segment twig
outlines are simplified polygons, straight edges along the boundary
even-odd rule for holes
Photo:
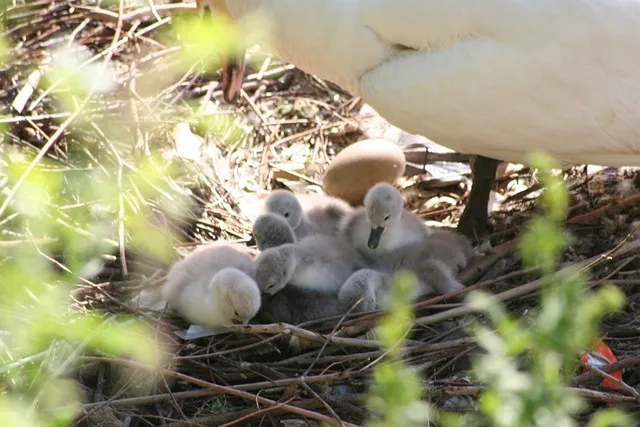
[[[326,336],[322,334],[310,331],[291,325],[282,323],[276,324],[252,325],[226,325],[225,328],[233,332],[240,333],[267,334],[277,334],[281,333],[285,335],[293,335],[322,344],[327,340],[338,345],[369,348],[380,348],[381,344],[378,340],[371,340],[346,338],[335,336]]]
[[[602,218],[606,215],[614,212],[628,206],[636,205],[640,203],[640,192],[639,192],[619,200],[615,199],[606,205],[597,209],[587,212],[587,213],[570,218],[567,222],[569,224],[574,224],[587,222]]]
[[[466,304],[465,306],[453,309],[416,319],[416,323],[424,326],[432,324],[455,317],[457,317],[475,312],[475,310]],[[543,283],[542,278],[534,281],[506,291],[493,296],[493,299],[497,301],[504,301],[527,294],[538,289]],[[613,255],[612,250],[605,253],[592,257],[587,260],[570,264],[553,275],[556,277],[578,268],[585,268],[603,260],[604,258]],[[621,255],[640,248],[640,240],[623,245],[617,249],[616,254]]]
[[[250,418],[253,418],[264,413],[274,411],[284,406],[290,402],[295,399],[295,396],[285,401],[277,404],[277,405],[257,410],[258,411],[253,411],[234,420],[224,424],[222,424],[218,427],[229,427]]]
[[[640,402],[640,393],[632,387],[628,385],[623,381],[601,370],[594,366],[592,366],[587,363],[581,362],[580,364],[584,367],[600,376],[613,382],[617,384],[620,389],[624,390],[634,397],[639,404]]]
[[[640,356],[634,356],[636,357],[627,358],[619,361],[612,364],[606,365],[600,368],[600,371],[607,373],[634,366],[640,365]],[[578,386],[589,384],[599,379],[599,374],[595,372],[589,372],[579,375],[573,379],[573,385]]]
[[[618,395],[620,394],[602,392],[588,389],[569,387],[565,389],[569,392],[575,393],[584,398],[603,402],[614,403],[624,403],[633,405],[637,405],[637,403],[633,397]],[[442,395],[453,396],[478,396],[487,389],[485,388],[487,387],[475,385],[466,386],[434,388],[426,389],[424,393],[428,397],[441,397]]]
[[[217,426],[225,422],[229,422],[239,417],[256,418],[264,413],[262,410],[257,411],[252,408],[236,412],[197,417],[187,422],[182,421],[165,424],[162,427],[191,427],[195,425]],[[293,404],[298,407],[308,409],[319,409],[323,405],[316,398],[309,399],[297,400]],[[340,396],[340,399],[347,402],[360,403],[364,400],[364,396],[360,394],[351,394],[353,395]],[[279,407],[269,409],[269,414],[282,414],[287,412]]]
[[[204,388],[214,390],[219,394],[227,394],[251,401],[256,401],[265,405],[275,406],[280,404],[278,402],[255,395],[241,390],[212,383],[180,373],[162,368],[157,369],[164,375],[173,377]],[[155,368],[144,364],[130,360],[105,357],[92,357],[86,356],[81,358],[87,361],[112,363],[149,370]],[[280,408],[287,410],[286,411],[331,424],[335,423],[334,419],[318,413],[289,405],[281,405]],[[347,426],[357,427],[353,424],[344,424]]]

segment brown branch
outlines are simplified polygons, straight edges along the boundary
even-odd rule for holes
[[[601,370],[594,366],[592,366],[587,363],[581,362],[580,364],[584,367],[595,373],[601,377],[609,380],[617,384],[620,389],[625,391],[635,398],[638,403],[640,403],[640,393],[632,387],[631,387],[623,381]]]
[[[639,192],[619,200],[615,199],[606,205],[597,209],[589,211],[587,213],[570,218],[567,222],[569,224],[575,224],[588,222],[599,219],[618,210],[628,206],[633,206],[640,203],[640,192]]]

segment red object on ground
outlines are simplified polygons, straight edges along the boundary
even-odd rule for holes
[[[581,352],[581,359],[584,364],[598,368],[617,362],[617,358],[609,347],[601,341],[598,342],[594,349],[589,352]],[[614,388],[618,387],[619,384],[607,378],[602,381],[601,385],[605,387]],[[622,380],[622,371],[611,372],[608,374],[617,379]],[[588,370],[587,368],[583,368],[583,372]]]

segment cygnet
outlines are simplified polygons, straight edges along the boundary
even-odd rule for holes
[[[345,314],[349,311],[350,305],[342,304],[338,299],[337,295],[311,289],[305,289],[294,286],[286,286],[284,289],[272,296],[263,295],[261,308],[254,320],[260,323],[275,323],[282,322],[294,325],[313,320]]]
[[[466,266],[467,259],[458,247],[443,239],[428,239],[423,242],[406,245],[387,255],[378,259],[375,265],[375,269],[384,273],[391,275],[403,269],[409,270],[415,273],[419,282],[419,296],[435,292],[442,294],[460,290],[465,287],[457,281],[456,276],[461,267]]]
[[[280,246],[284,244],[296,242],[296,238],[292,228],[284,218],[275,214],[261,214],[256,220],[253,225],[252,231],[258,248],[261,251],[271,248]]]
[[[429,257],[438,259],[450,267],[455,275],[466,267],[470,259],[481,254],[473,246],[468,237],[453,230],[448,230],[444,228],[431,228],[430,234],[424,245],[420,245],[421,256]]]
[[[323,235],[310,235],[293,244],[287,244],[263,251],[255,260],[255,278],[261,292],[273,295],[289,284],[298,287],[332,293],[337,293],[340,287],[353,272],[365,266],[365,262],[358,251],[341,238]]]
[[[346,280],[339,293],[339,300],[344,304],[353,305],[362,297],[361,310],[369,311],[379,308],[386,308],[386,296],[394,274],[402,269],[412,271],[418,279],[418,285],[411,297],[412,301],[422,296],[434,293],[444,294],[458,291],[465,288],[456,278],[458,271],[467,265],[469,252],[473,249],[467,240],[459,239],[455,234],[444,231],[437,231],[435,237],[424,242],[404,246],[391,253],[379,258],[375,265],[376,269],[365,269],[355,272]]]
[[[339,224],[343,217],[353,210],[345,201],[322,194],[295,194],[286,190],[274,190],[265,202],[265,212],[280,215],[286,220],[294,231],[296,238],[300,239],[313,234],[336,235]]]
[[[374,259],[403,246],[425,241],[429,235],[429,229],[418,216],[404,209],[404,202],[400,193],[396,188],[387,183],[378,183],[369,190],[364,199],[364,206],[356,210],[351,214],[345,217],[340,226],[341,234],[369,259]]]
[[[233,323],[247,323],[259,310],[261,301],[260,292],[253,278],[253,263],[245,247],[238,245],[219,242],[198,249],[172,267],[162,289],[162,293],[170,308],[176,311],[187,320],[200,325],[213,327]]]
[[[338,296],[338,301],[348,307],[352,307],[356,304],[354,311],[361,312],[373,311],[383,307],[384,296],[386,295],[390,279],[389,275],[376,270],[365,268],[355,272],[348,278],[340,289]]]

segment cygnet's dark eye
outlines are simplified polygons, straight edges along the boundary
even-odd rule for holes
[[[234,311],[234,313],[236,317],[240,317],[239,313],[236,311]]]
[[[284,212],[284,217],[287,218],[289,217],[289,213],[287,211],[285,214]]]
[[[389,220],[390,216],[391,215],[386,215],[384,219],[385,221]]]

